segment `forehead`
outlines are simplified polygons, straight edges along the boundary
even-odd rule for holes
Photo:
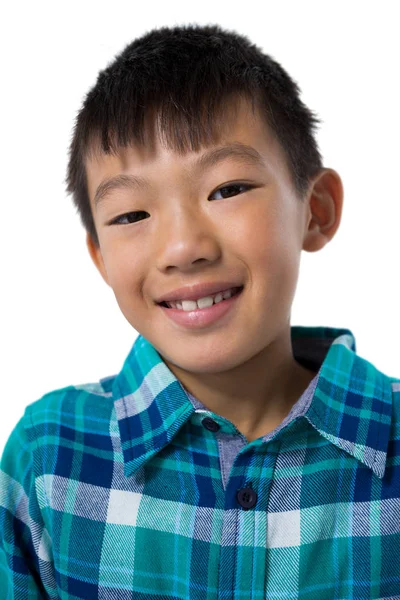
[[[162,168],[173,171],[177,167],[190,178],[195,178],[225,160],[249,165],[281,172],[281,177],[288,177],[289,175],[283,150],[256,105],[253,111],[250,100],[238,99],[224,106],[214,127],[212,143],[204,144],[196,151],[182,152],[168,144],[160,129],[156,114],[150,121],[152,128],[147,131],[146,143],[141,146],[132,144],[125,147],[118,147],[115,152],[108,154],[101,151],[98,146],[93,146],[89,155],[85,161],[89,197],[93,208],[98,198],[99,187],[119,175],[144,172],[153,173],[153,178]]]

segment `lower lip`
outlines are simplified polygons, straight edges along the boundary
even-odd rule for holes
[[[239,293],[232,297],[204,309],[197,309],[193,311],[188,311],[160,306],[160,307],[169,318],[177,324],[187,328],[196,329],[206,327],[220,319],[233,310],[242,294],[243,288]]]

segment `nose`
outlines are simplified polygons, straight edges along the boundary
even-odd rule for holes
[[[175,268],[183,271],[190,270],[202,263],[212,263],[218,260],[221,255],[221,242],[215,224],[195,206],[180,206],[174,208],[160,224],[161,231],[157,230],[157,261],[159,270],[165,271]]]

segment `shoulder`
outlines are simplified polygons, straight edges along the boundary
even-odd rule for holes
[[[68,436],[68,429],[91,430],[98,433],[109,431],[109,424],[114,405],[112,394],[112,386],[116,375],[103,378],[97,382],[72,385],[50,391],[37,400],[26,406],[24,415],[22,420],[28,437],[31,441],[35,438],[47,436],[64,434]]]

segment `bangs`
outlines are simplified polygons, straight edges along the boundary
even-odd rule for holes
[[[174,98],[170,95],[163,98],[157,97],[148,102],[138,97],[129,87],[129,94],[126,90],[124,96],[114,95],[119,99],[111,106],[105,103],[101,105],[102,109],[97,112],[96,122],[92,122],[87,130],[87,134],[82,140],[84,158],[92,159],[102,154],[117,155],[121,147],[131,146],[152,151],[158,138],[167,149],[182,155],[191,152],[197,152],[203,148],[216,144],[234,121],[240,102],[245,101],[254,114],[261,104],[257,96],[236,90],[234,94],[226,89],[223,94],[204,95],[195,94],[191,102],[183,104],[182,99]]]
[[[100,73],[95,87],[88,95],[78,119],[77,128],[82,131],[81,149],[86,157],[95,153],[115,154],[119,147],[131,145],[141,147],[152,145],[156,135],[170,149],[178,153],[197,152],[203,146],[208,146],[216,142],[234,114],[238,100],[248,100],[254,113],[255,103],[260,104],[262,96],[260,86],[262,77],[259,68],[248,66],[241,70],[228,63],[222,71],[214,57],[212,51],[205,55],[185,57],[170,51],[167,64],[159,62],[155,58],[143,64],[137,57],[121,58],[121,64],[117,67],[113,65]]]

